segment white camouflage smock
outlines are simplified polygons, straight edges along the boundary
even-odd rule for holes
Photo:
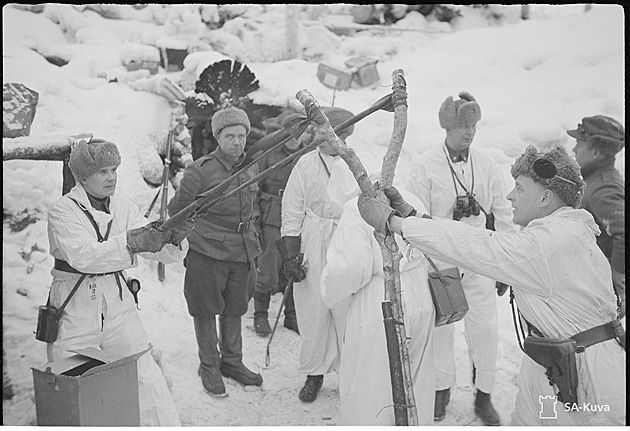
[[[492,212],[495,216],[495,226],[498,231],[515,230],[515,225],[511,223],[512,213],[503,179],[494,160],[481,149],[470,146],[467,161],[450,162],[457,180],[451,174],[447,150],[444,144],[423,154],[412,170],[407,188],[419,197],[426,207],[430,216],[451,219],[457,196],[466,194],[457,179],[465,186],[468,191],[474,193],[476,199],[487,213]],[[463,319],[473,382],[476,388],[486,393],[494,391],[498,340],[498,319],[495,290],[490,287],[495,287],[495,280],[484,277],[474,272],[460,269],[462,283],[469,307],[468,311]],[[434,363],[436,370],[436,390],[442,390],[455,386],[456,373],[454,354],[454,325],[450,324],[436,328],[434,340]],[[483,228],[486,223],[486,216],[481,211],[479,215],[461,218],[460,223]],[[452,266],[436,262],[440,269]]]
[[[524,318],[540,330],[546,338],[566,338],[613,320],[616,316],[616,304],[612,286],[610,265],[594,240],[600,232],[591,215],[586,210],[563,207],[546,217],[532,221],[519,232],[492,232],[445,220],[430,220],[414,217],[404,219],[402,226],[403,236],[413,245],[423,251],[444,261],[512,285],[518,307]],[[541,397],[554,397],[554,392],[545,375],[545,369],[524,354],[518,378],[519,387],[512,419],[513,425],[625,425],[626,393],[625,349],[612,339],[587,348],[583,353],[576,354],[579,381],[577,395],[579,404],[587,403],[588,411],[567,412],[561,402],[556,405],[557,419],[540,419]],[[608,411],[591,412],[592,405]]]
[[[78,183],[72,190],[57,201],[50,209],[48,215],[48,231],[50,251],[53,257],[65,261],[78,271],[89,273],[103,273],[128,269],[137,265],[137,257],[132,258],[127,248],[126,231],[146,225],[148,221],[131,201],[117,196],[110,198],[110,214],[92,208],[84,188]],[[138,314],[133,297],[122,280],[122,301],[114,274],[101,276],[86,277],[64,310],[59,326],[58,339],[48,346],[48,360],[52,361],[73,354],[67,351],[91,347],[98,348],[122,358],[149,348],[148,339]],[[139,396],[141,425],[160,426],[180,426],[179,418],[162,372],[150,354],[145,354],[138,359]],[[60,307],[81,275],[52,269],[53,279],[50,294],[51,306]],[[187,241],[183,240],[181,249],[168,243],[159,253],[140,253],[142,257],[167,263],[182,262],[188,247]],[[102,235],[106,234],[108,222],[112,219],[112,227],[107,241],[99,243],[94,228],[85,213],[69,197],[75,198],[92,215]]]
[[[350,298],[351,303],[347,314],[339,374],[340,409],[341,423],[345,425],[374,425],[391,426],[395,425],[393,408],[389,365],[381,304],[384,299],[384,283],[381,250],[373,234],[374,230],[361,219],[356,206],[356,198],[346,204],[339,224],[333,236],[327,255],[327,263],[322,276],[322,285],[325,302],[331,307]],[[399,235],[397,239],[403,257],[400,263],[400,276],[406,335],[409,339],[408,350],[418,417],[420,425],[431,425],[433,421],[434,391],[434,380],[432,358],[432,342],[435,314],[427,280],[428,263],[419,251],[415,249],[411,256],[405,256],[407,248]],[[415,201],[409,199],[418,208],[422,208]]]
[[[296,164],[288,180],[282,199],[282,217],[281,236],[301,236],[301,250],[307,270],[306,278],[302,281],[294,284],[293,291],[297,318],[302,343],[299,370],[308,375],[322,375],[336,370],[343,328],[335,326],[340,320],[334,318],[338,311],[343,314],[342,306],[332,310],[324,303],[320,286],[321,273],[325,263],[327,248],[342,211],[342,206],[332,200],[326,192],[330,173],[334,170],[334,165],[344,163],[340,157],[327,156],[317,149],[302,156]]]

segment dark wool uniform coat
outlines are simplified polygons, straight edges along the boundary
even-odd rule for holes
[[[277,169],[260,182],[259,198],[259,202],[261,214],[261,224],[273,226],[280,228],[281,224],[281,206],[282,194],[287,183],[291,172],[299,157],[284,166]],[[293,153],[283,146],[274,151],[259,162],[259,168],[261,172],[279,162]]]
[[[601,234],[597,238],[597,244],[610,261],[612,269],[625,274],[625,183],[621,175],[614,167],[614,158],[607,158],[586,169],[582,169],[582,173],[586,187],[580,206],[590,212],[601,230]]]
[[[257,201],[258,185],[254,183],[223,200],[195,221],[195,227],[188,236],[190,247],[185,263],[187,269],[184,288],[190,314],[195,317],[210,314],[220,314],[236,316],[244,314],[247,309],[246,286],[251,263],[261,252],[259,239],[253,225],[260,214]],[[188,205],[199,195],[217,185],[237,171],[245,156],[244,152],[234,165],[218,146],[213,152],[194,161],[186,170],[175,195],[168,205],[169,214],[173,215]],[[227,188],[226,193],[246,182],[258,173],[258,166],[254,165],[241,173]],[[237,228],[241,223],[241,230]]]

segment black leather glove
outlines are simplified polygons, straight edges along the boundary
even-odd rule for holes
[[[303,254],[300,253],[301,240],[301,236],[285,236],[276,242],[279,253],[283,263],[283,271],[286,277],[290,279],[294,282],[298,282],[304,280],[307,271],[303,264]]]
[[[187,220],[182,226],[167,231],[169,238],[167,242],[174,245],[179,246],[182,241],[187,237],[194,228],[194,222]]]
[[[503,296],[510,286],[504,283],[497,281],[496,280],[495,286],[497,293],[498,296]]]
[[[155,228],[154,223],[150,223],[145,226],[127,231],[126,237],[127,239],[127,244],[132,253],[153,252],[159,252],[168,241],[170,234],[169,232],[163,232]]]
[[[399,191],[393,186],[384,187],[383,191],[387,197],[390,201],[390,205],[395,211],[397,215],[403,218],[416,215],[416,209],[411,205],[406,202]]]

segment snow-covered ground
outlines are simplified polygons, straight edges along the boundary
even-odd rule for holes
[[[514,19],[520,9],[504,8],[506,19],[490,23],[475,10],[465,10],[452,32],[360,32],[352,36],[338,36],[320,27],[300,27],[300,41],[310,59],[269,62],[258,60],[246,62],[259,78],[261,88],[251,95],[254,102],[283,106],[294,103],[296,90],[308,88],[322,104],[331,104],[333,93],[315,78],[318,61],[338,62],[357,53],[379,58],[380,87],[351,89],[336,94],[335,105],[359,112],[387,93],[392,70],[402,68],[406,73],[409,97],[409,124],[396,178],[406,177],[412,159],[443,140],[444,132],[438,125],[437,110],[444,99],[465,89],[475,96],[483,109],[474,145],[488,149],[502,168],[508,185],[510,162],[530,143],[544,149],[560,144],[570,150],[573,144],[565,131],[576,126],[583,117],[602,113],[624,122],[624,13],[621,6],[596,4],[585,14],[583,5],[553,6],[532,5],[530,21]],[[41,14],[3,6],[3,83],[19,82],[40,93],[31,136],[88,133],[117,143],[122,156],[117,191],[130,197],[145,211],[156,191],[143,181],[140,171],[166,137],[171,108],[164,97],[134,90],[122,83],[109,83],[103,77],[120,72],[121,58],[130,43],[152,43],[164,37],[194,40],[196,26],[178,25],[147,10],[137,21],[106,19],[91,11],[76,14],[67,7],[51,4]],[[266,339],[253,334],[253,305],[244,317],[244,354],[246,364],[263,374],[264,386],[251,392],[227,382],[228,398],[218,400],[205,395],[196,372],[198,359],[193,327],[183,296],[183,265],[167,265],[165,282],[157,281],[156,264],[141,262],[134,274],[142,279],[141,318],[155,348],[162,353],[165,370],[173,383],[172,392],[183,426],[226,425],[336,425],[338,421],[338,389],[336,375],[327,376],[317,401],[305,405],[296,398],[305,377],[297,373],[300,337],[280,325],[271,347],[271,364],[265,367]],[[39,220],[15,234],[3,223],[3,348],[8,374],[17,395],[3,404],[4,425],[35,425],[31,367],[46,361],[45,346],[33,337],[38,306],[46,302],[53,260],[48,252],[45,211],[61,194],[61,162],[11,161],[3,163],[3,212],[14,214],[27,210]],[[503,423],[509,423],[516,393],[516,373],[522,356],[515,339],[507,296],[499,298],[500,337],[496,389],[492,396]],[[261,40],[271,44],[284,24],[282,10],[271,9],[228,22],[231,29],[214,37],[239,48],[245,59]],[[473,400],[462,323],[456,323],[457,383],[443,425],[480,425],[473,412]],[[364,160],[380,160],[391,135],[392,115],[380,111],[358,124],[348,142]],[[223,54],[201,51],[188,61],[186,73],[196,73]],[[420,14],[410,14],[396,26],[419,29],[431,27]],[[49,63],[36,52],[64,57],[71,61],[60,68]],[[269,313],[274,319],[282,297],[274,295]],[[618,155],[616,167],[624,174],[625,149]],[[169,73],[175,81],[183,74]]]

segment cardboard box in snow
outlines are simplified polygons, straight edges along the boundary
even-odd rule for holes
[[[353,80],[360,86],[365,87],[379,82],[380,78],[376,66],[378,59],[371,57],[360,55],[348,59],[344,64],[348,68],[353,72]]]
[[[151,74],[157,74],[160,62],[160,51],[154,46],[136,43],[125,43],[121,53],[121,60],[127,71],[134,71],[142,69],[150,70]]]
[[[184,69],[184,60],[189,53],[188,47],[189,42],[171,37],[162,37],[156,41],[156,45],[159,49],[161,60],[162,63],[167,72],[176,72]]]
[[[320,82],[327,87],[338,90],[346,90],[350,87],[353,77],[352,72],[344,68],[329,64],[324,63],[320,63],[317,70],[317,76]]]
[[[76,355],[36,367],[32,367],[34,386],[37,424],[53,426],[140,426],[137,369],[137,359],[151,348],[123,358],[113,356],[95,347],[71,351]]]

